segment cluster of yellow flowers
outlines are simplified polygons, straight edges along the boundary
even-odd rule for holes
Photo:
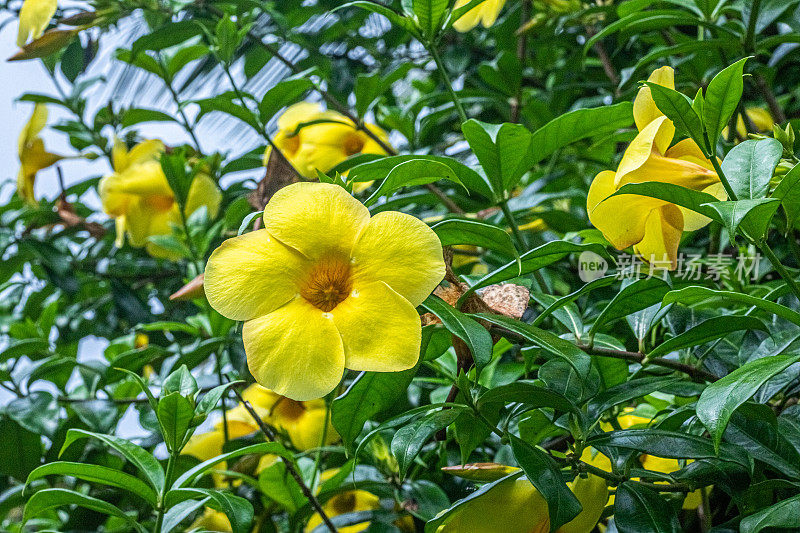
[[[649,87],[645,86],[640,89],[634,102],[634,118],[639,133],[627,148],[616,171],[602,171],[594,179],[588,192],[587,205],[590,220],[616,248],[621,250],[633,246],[635,252],[651,264],[656,263],[661,267],[673,269],[677,266],[678,246],[684,231],[695,231],[709,223],[710,219],[695,212],[658,199],[635,195],[611,196],[627,183],[662,182],[709,193],[723,201],[727,196],[711,162],[692,139],[685,139],[672,145],[676,127],[656,106]],[[648,81],[674,89],[674,70],[670,67],[662,67],[651,74]]]

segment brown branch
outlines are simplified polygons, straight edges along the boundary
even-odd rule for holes
[[[616,98],[620,95],[619,82],[620,84],[620,78],[614,67],[606,50],[602,42],[598,41],[593,44],[593,49],[596,53],[602,65],[604,72],[614,87],[614,92]],[[596,33],[593,28],[587,26],[586,31],[589,38],[590,38]]]
[[[775,95],[766,80],[761,73],[757,72],[753,74],[757,85],[769,108],[773,118],[776,123],[781,124],[786,121],[786,116],[779,104]]]

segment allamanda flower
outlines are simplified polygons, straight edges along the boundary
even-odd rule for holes
[[[230,319],[244,321],[243,338],[249,368],[258,383],[282,395],[300,401],[321,398],[338,386],[345,368],[361,371],[395,372],[410,368],[417,363],[421,339],[421,322],[415,309],[443,279],[445,269],[441,245],[435,233],[420,220],[400,212],[382,212],[371,218],[368,209],[342,188],[332,184],[301,182],[279,189],[264,210],[264,228],[228,240],[212,253],[205,270],[205,292],[212,307]]]
[[[297,401],[278,394],[255,383],[243,392],[243,398],[251,403],[258,411],[264,420],[287,434],[293,446],[301,452],[321,445],[323,432],[325,433],[325,444],[333,444],[340,439],[332,424],[328,421],[327,430],[324,430],[327,416],[327,411],[324,399],[316,399],[305,401]],[[242,404],[230,411],[234,417],[241,411],[244,416],[250,417]]]
[[[344,514],[374,510],[380,508],[380,501],[379,497],[365,490],[357,489],[340,492],[324,503],[322,507],[329,519]],[[336,528],[340,533],[357,533],[365,531],[370,523],[363,522],[346,526]],[[323,523],[319,513],[315,513],[309,520],[305,528],[305,532],[309,533]],[[322,473],[319,479],[323,482],[338,474],[339,469],[331,469]]]
[[[458,533],[466,531],[473,533],[546,533],[550,531],[550,522],[547,501],[525,476],[516,478],[506,478],[491,484],[486,485],[476,492],[455,504],[445,521],[437,528],[437,533]],[[558,529],[556,533],[586,533],[593,530],[600,518],[608,500],[608,487],[603,479],[590,474],[587,478],[578,478],[567,484],[581,504],[582,510],[574,519]]]
[[[115,145],[112,154],[114,173],[101,179],[98,187],[104,211],[116,219],[117,237],[117,246],[122,246],[126,236],[133,247],[145,247],[150,255],[160,258],[170,258],[174,254],[147,239],[152,236],[171,234],[172,226],[181,224],[181,214],[173,192],[160,165],[159,158],[165,148],[160,140],[147,140],[133,147],[130,151],[119,140]],[[189,190],[184,211],[187,217],[202,206],[206,207],[211,218],[217,215],[222,196],[220,190],[208,174],[201,172],[195,176]]]
[[[671,146],[676,126],[657,109],[649,87],[642,87],[634,102],[634,117],[639,133],[626,150],[616,172],[603,170],[592,180],[587,199],[587,210],[591,221],[618,250],[631,246],[646,261],[671,270],[677,266],[677,250],[683,231],[695,231],[709,223],[709,219],[697,213],[658,199],[635,195],[610,196],[626,183],[665,182],[712,194],[720,199],[725,199],[726,195],[713,166],[693,140],[687,138]],[[649,81],[674,89],[674,71],[669,67],[662,67],[651,74]]]
[[[19,25],[17,43],[18,47],[23,47],[31,39],[36,39],[40,37],[49,24],[57,8],[57,0],[25,0],[19,12]]]
[[[20,162],[20,167],[17,177],[17,190],[19,195],[29,203],[35,204],[34,189],[35,180],[38,171],[48,167],[62,159],[59,155],[47,152],[43,140],[38,136],[46,125],[48,113],[45,104],[37,103],[30,119],[20,133],[18,144],[18,154]]]
[[[281,152],[304,178],[317,178],[317,170],[326,173],[349,157],[358,154],[386,154],[385,150],[373,139],[364,132],[356,128],[352,121],[338,112],[322,109],[318,103],[302,102],[287,108],[277,121],[278,130],[274,137],[274,142]],[[367,128],[388,145],[388,136],[380,127],[367,123]],[[269,147],[264,160],[270,155]]]
[[[476,27],[479,23],[488,28],[494,24],[507,0],[485,0],[470,10],[453,23],[453,27],[460,32],[466,32]],[[472,0],[457,0],[453,8],[456,9],[467,5]]]

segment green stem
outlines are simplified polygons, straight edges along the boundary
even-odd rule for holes
[[[176,452],[171,450],[167,465],[164,484],[159,499],[157,520],[154,529],[154,533],[161,533],[166,508],[164,502],[167,493],[169,489],[174,470],[175,464]]]
[[[158,56],[158,62],[162,72],[162,79],[177,107],[179,115],[181,119],[180,123],[183,128],[188,134],[198,152],[202,154],[202,151],[199,140],[196,135],[193,128],[190,123],[187,116],[184,111],[178,94],[172,84],[172,80],[169,75],[165,64],[160,54]]]
[[[800,301],[800,286],[783,265],[766,241],[756,242],[758,247],[770,261],[773,267],[786,282],[790,287],[796,296]]]
[[[446,87],[458,113],[462,123],[468,120],[466,113],[453,87],[449,76],[447,73],[438,51],[433,44],[429,43],[428,45],[428,49],[442,77]]]
[[[502,200],[499,205],[510,228],[520,250],[520,252],[524,251],[526,248],[524,240],[512,211],[508,206],[507,200]]]
[[[750,13],[744,46],[747,51],[753,51],[755,48],[755,28],[760,8],[761,0],[753,0]]]
[[[706,142],[710,149],[710,156],[709,158],[730,200],[735,201],[738,199],[733,189],[723,171],[716,156],[715,152],[706,132],[704,132]]]

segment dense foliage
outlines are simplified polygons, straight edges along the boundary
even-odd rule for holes
[[[800,162],[794,128],[800,115],[799,0],[385,0],[377,1],[135,0],[58,3],[54,0],[8,0],[3,15],[21,28],[15,61],[41,61],[53,84],[19,96],[32,116],[20,129],[18,189],[0,209],[0,383],[9,399],[0,411],[0,523],[6,531],[222,531],[631,532],[800,530]],[[52,153],[41,136],[65,135],[73,151]],[[63,176],[66,168],[102,168],[103,175]],[[47,174],[59,176],[60,192],[41,186]],[[93,161],[92,166],[63,165],[66,158]],[[48,111],[59,108],[69,117],[48,121]]]

